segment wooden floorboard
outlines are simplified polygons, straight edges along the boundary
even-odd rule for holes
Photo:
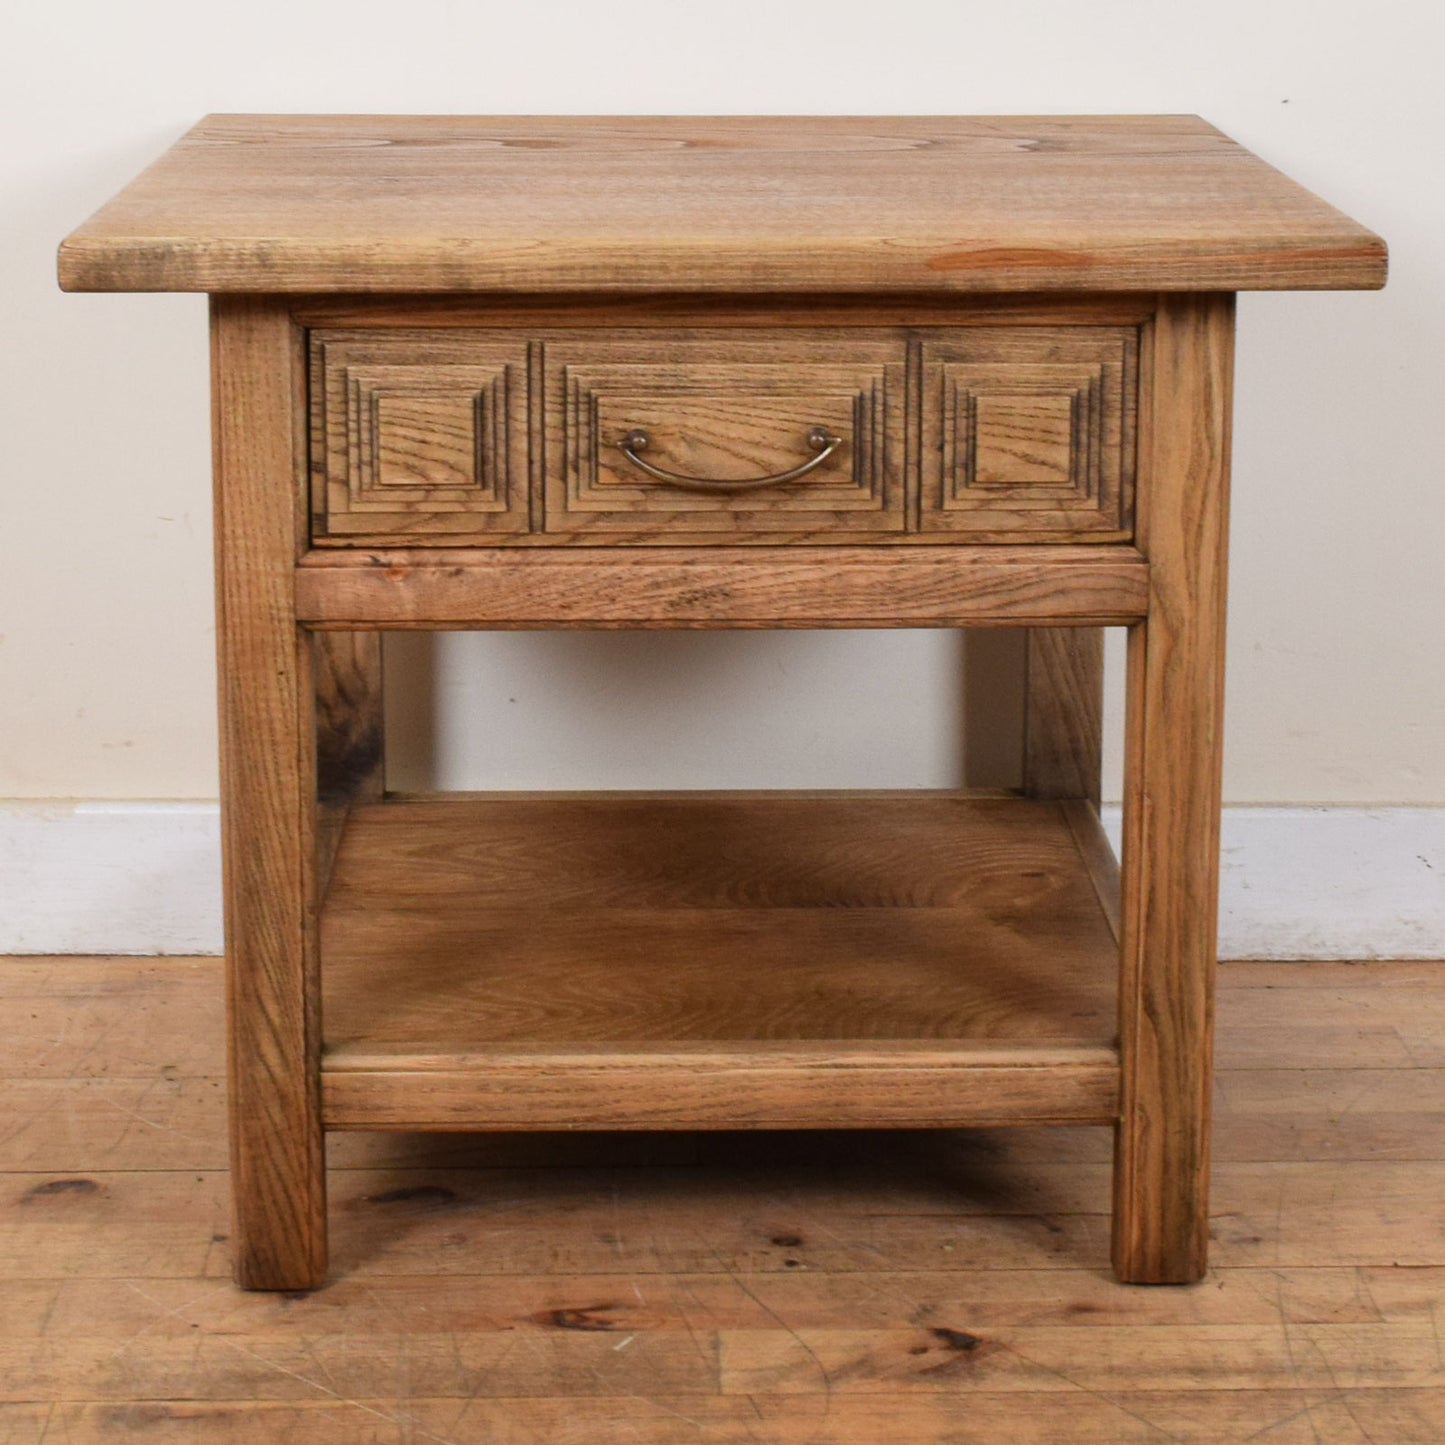
[[[116,1439],[304,1445],[745,1442],[755,1445],[914,1442],[1439,1442],[1445,1430],[1445,964],[1229,964],[1221,970],[1212,1273],[1192,1288],[1122,1288],[1107,1273],[1109,1139],[1101,1129],[776,1134],[344,1135],[330,1140],[334,1282],[309,1297],[244,1294],[229,1285],[219,962],[209,959],[0,959],[0,995],[10,1026],[0,1062],[0,1445],[80,1445]]]

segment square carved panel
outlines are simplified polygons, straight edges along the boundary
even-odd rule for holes
[[[461,540],[465,535],[525,532],[529,524],[527,448],[526,343],[489,333],[315,332],[312,338],[312,508],[315,540],[373,541],[387,538]]]
[[[495,374],[478,388],[466,378],[458,378],[454,388],[430,394],[408,387],[405,375],[388,386],[375,377],[355,379],[366,391],[369,414],[363,440],[370,444],[369,467],[371,488],[400,487],[470,491],[489,486],[482,439],[487,422],[487,392],[494,391],[499,374]]]
[[[1006,537],[1073,536],[1082,532],[1126,538],[1132,527],[1138,338],[1134,327],[983,327],[951,330],[923,341],[922,474],[922,529]]]
[[[1010,486],[1068,485],[1071,481],[1075,436],[1075,411],[1079,393],[1012,390],[995,391],[974,390],[970,416],[972,484]]]

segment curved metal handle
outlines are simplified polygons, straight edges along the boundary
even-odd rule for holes
[[[742,492],[794,481],[813,471],[829,458],[843,442],[843,438],[828,432],[824,427],[814,426],[806,435],[806,443],[816,453],[810,459],[790,469],[766,476],[736,480],[704,478],[669,472],[644,461],[637,453],[651,446],[650,436],[644,429],[633,429],[613,444],[642,472],[662,483],[686,490],[717,493]]]

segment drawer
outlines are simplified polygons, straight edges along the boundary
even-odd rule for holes
[[[526,534],[531,528],[528,428],[528,343],[521,333],[437,329],[315,330],[310,333],[311,524],[314,541],[362,544],[389,539],[421,542],[485,543]]]
[[[921,531],[936,534],[959,533],[1002,540],[1126,540],[1132,531],[1139,334],[1137,327],[1014,326],[954,327],[924,334],[921,343]]]
[[[320,327],[309,332],[312,540],[318,545],[594,545],[804,542],[1123,541],[1132,530],[1140,327],[1129,325],[983,323],[951,326]]]
[[[545,529],[558,538],[601,541],[781,539],[899,533],[905,529],[906,344],[894,330],[608,330],[551,339],[544,343],[546,442]]]

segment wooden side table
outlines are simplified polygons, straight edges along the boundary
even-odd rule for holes
[[[221,116],[207,119],[61,246],[66,289],[211,292],[235,1269],[248,1288],[314,1287],[326,1273],[324,1130],[1113,1124],[1117,1129],[1114,1264],[1123,1281],[1189,1281],[1204,1271],[1233,295],[1238,289],[1379,287],[1384,244],[1197,119],[497,119]],[[1029,627],[1026,785],[1020,797],[919,794],[388,796],[383,784],[380,634],[383,629],[830,627]],[[1123,869],[1115,868],[1097,820],[1101,626],[1130,629]]]

